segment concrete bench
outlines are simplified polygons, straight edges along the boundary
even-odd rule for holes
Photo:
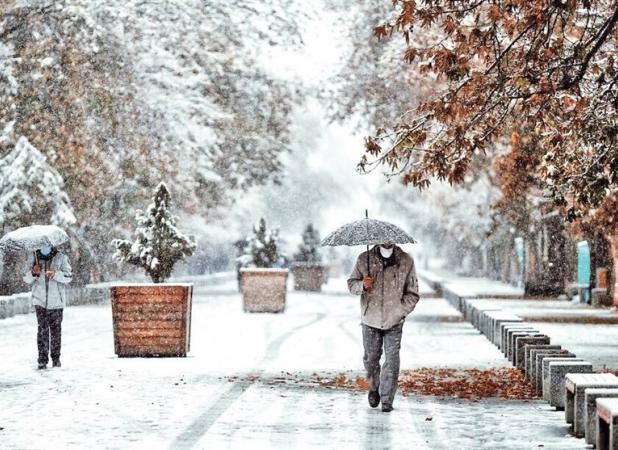
[[[575,374],[571,373],[566,375],[565,380],[565,418],[567,422],[573,424],[573,429],[575,437],[584,437],[585,433],[585,390],[591,388],[618,388],[618,377],[612,374],[606,373],[596,374]]]
[[[536,328],[531,330],[516,330],[510,333],[508,340],[506,356],[508,360],[514,363],[515,359],[515,347],[517,339],[521,337],[541,337],[543,336]]]
[[[523,323],[517,324],[501,324],[502,333],[500,349],[505,356],[509,355],[508,354],[508,350],[510,339],[511,333],[518,331],[534,331],[539,332],[535,328],[528,324],[521,322]]]
[[[523,371],[525,367],[525,355],[526,347],[533,345],[550,345],[550,338],[545,335],[540,335],[538,336],[528,336],[516,338],[513,355],[514,355],[512,362],[514,363],[515,367]]]
[[[544,379],[544,387],[547,386],[549,391],[549,404],[559,410],[565,409],[565,378],[567,374],[584,373],[593,373],[593,368],[592,364],[586,361],[572,361],[558,361],[548,362],[548,370],[547,383]]]
[[[545,400],[549,400],[549,389],[546,390],[545,385],[545,379],[547,375],[549,361],[584,361],[580,358],[578,358],[573,354],[569,352],[569,354],[563,355],[542,355],[544,354],[537,355],[536,385],[537,394],[541,396]]]
[[[534,383],[536,379],[536,359],[537,355],[544,354],[558,356],[563,355],[567,355],[571,354],[568,350],[562,349],[560,345],[549,345],[545,346],[531,346],[527,349],[528,351],[526,359],[527,359],[527,365],[525,371],[525,380]]]
[[[598,398],[596,401],[596,416],[597,422],[596,446],[598,450],[618,450],[618,399],[614,398]]]
[[[606,388],[589,388],[585,390],[584,398],[585,406],[585,416],[584,420],[585,424],[585,440],[588,445],[596,445],[596,428],[597,424],[596,407],[596,400],[599,398],[618,398],[618,389]]]

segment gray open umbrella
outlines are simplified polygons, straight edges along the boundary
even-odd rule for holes
[[[15,230],[8,233],[0,239],[0,250],[7,251],[34,251],[45,246],[57,247],[69,240],[67,233],[60,228],[54,225],[32,225],[34,226],[23,227]]]
[[[34,225],[32,226],[22,227],[8,233],[0,239],[0,252],[36,251],[46,246],[57,247],[63,244],[69,240],[67,233],[56,225]],[[45,276],[46,302],[45,307],[47,310],[47,302],[49,286],[49,279]],[[39,263],[35,252],[35,260],[38,265]]]
[[[366,245],[369,251],[369,245],[380,244],[398,244],[415,243],[417,242],[402,229],[391,223],[369,218],[366,210],[366,218],[342,226],[324,238],[321,243],[322,246],[344,246]],[[369,270],[369,254],[367,253],[368,268]]]

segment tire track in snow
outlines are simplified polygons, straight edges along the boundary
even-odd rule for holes
[[[171,449],[189,449],[193,448],[212,426],[241,396],[253,383],[244,381],[237,381],[218,398],[213,405],[207,409],[185,429],[182,433],[177,436],[169,447]],[[299,331],[315,324],[321,321],[326,317],[326,313],[317,313],[314,319],[304,324],[298,326],[281,335],[269,344],[264,356],[257,366],[262,367],[272,362],[277,357],[281,347],[286,340]],[[259,377],[264,371],[263,367],[249,375]]]

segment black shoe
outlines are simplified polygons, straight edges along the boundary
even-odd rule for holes
[[[39,370],[43,370],[47,368],[47,363],[38,363],[38,368]]]
[[[369,405],[373,408],[377,407],[379,405],[380,401],[380,396],[378,392],[379,391],[369,391],[368,395],[368,399]]]
[[[382,411],[385,412],[391,412],[393,410],[393,406],[388,404],[384,404],[383,402],[382,407]]]
[[[52,366],[55,367],[61,367],[61,364],[59,359],[55,360],[53,360]]]

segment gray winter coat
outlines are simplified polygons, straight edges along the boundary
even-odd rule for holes
[[[53,278],[49,280],[47,294],[47,303],[46,303],[45,270],[44,261],[39,261],[42,269],[40,276],[36,277],[32,275],[31,271],[35,257],[31,256],[23,272],[23,279],[27,284],[31,286],[32,294],[32,302],[34,306],[46,307],[49,309],[63,309],[66,305],[66,291],[65,286],[72,281],[72,271],[68,257],[64,254],[59,252],[54,256],[47,270],[54,270],[55,274]]]
[[[375,328],[384,329],[389,329],[401,323],[414,309],[419,300],[418,285],[413,258],[398,247],[394,247],[393,253],[396,263],[391,266],[385,267],[379,254],[379,245],[369,250],[369,259],[370,275],[374,281],[372,292],[366,292],[363,287],[363,279],[367,274],[367,252],[363,252],[358,258],[354,269],[348,280],[348,287],[351,294],[361,295],[361,311],[362,323]]]

